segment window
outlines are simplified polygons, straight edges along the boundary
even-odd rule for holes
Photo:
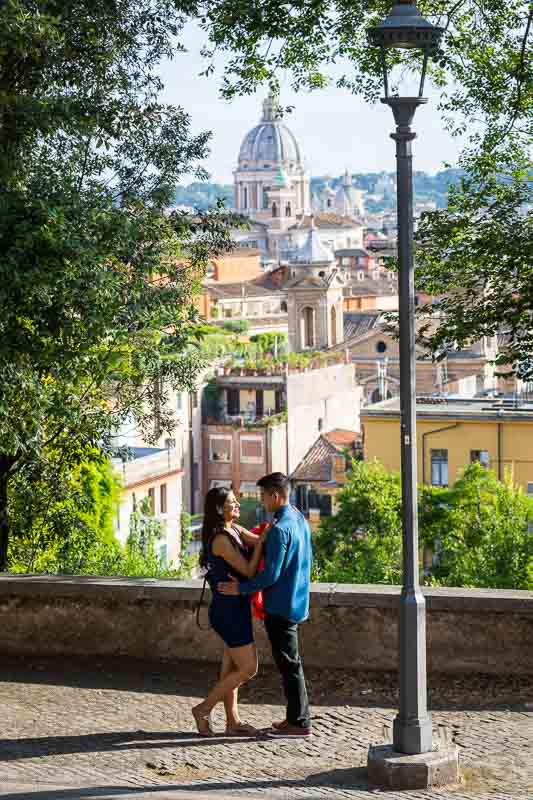
[[[209,460],[212,462],[216,461],[229,462],[231,461],[232,453],[232,437],[219,434],[212,434],[209,438]]]
[[[359,281],[363,281],[365,279],[365,275],[364,271],[359,271],[358,270],[357,275]]]
[[[272,217],[275,218],[277,217],[277,206],[275,202],[272,205]]]
[[[177,392],[176,397],[176,411],[178,412],[182,412],[183,408],[183,399],[182,394],[181,392]]]
[[[256,404],[255,402],[256,410],[256,417],[261,418],[264,416],[264,390],[256,390]]]
[[[470,450],[470,463],[479,463],[487,470],[490,466],[490,459],[488,451],[480,450]]]
[[[444,449],[431,449],[431,482],[433,486],[448,486],[448,450]]]
[[[240,411],[240,394],[238,389],[226,389],[227,405],[227,414],[230,416],[235,416],[239,415]]]
[[[291,204],[289,203],[287,203],[285,209],[285,216],[287,217],[291,217]]]
[[[243,192],[243,207],[246,209],[248,206],[248,192],[247,187],[244,187]]]
[[[342,265],[345,266],[349,266],[350,264],[350,258],[348,257],[342,257],[341,260]]]
[[[148,497],[150,508],[152,514],[155,514],[155,488],[151,486],[148,490]]]
[[[192,401],[193,407],[195,410],[198,406],[198,393],[196,392],[192,392]]]
[[[335,307],[332,307],[330,316],[331,334],[331,345],[334,346],[337,344],[337,316]]]
[[[286,301],[282,301],[280,307],[281,312],[283,313],[287,313],[287,303]]]
[[[383,341],[381,340],[377,342],[376,346],[376,350],[378,353],[382,353],[386,352],[387,348],[387,344]]]
[[[268,209],[269,205],[268,193],[270,189],[270,187],[264,187],[263,190],[263,209]]]
[[[314,345],[314,310],[310,307],[305,307],[302,311],[301,321],[302,331],[301,339],[304,348],[312,348]]]
[[[263,441],[262,437],[256,436],[242,436],[240,442],[241,450],[240,459],[242,463],[259,464],[263,464]]]
[[[167,484],[160,484],[160,514],[167,514]]]
[[[214,264],[210,262],[207,266],[206,269],[205,275],[206,279],[210,280],[214,280],[216,276],[216,269]]]
[[[196,492],[199,488],[199,466],[198,462],[194,462],[192,472],[192,490]]]
[[[318,421],[318,430],[320,433],[323,429],[323,418],[319,418]]]

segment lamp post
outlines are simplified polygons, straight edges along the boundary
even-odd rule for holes
[[[392,109],[397,129],[390,137],[396,141],[399,291],[400,387],[403,561],[403,584],[400,603],[399,648],[400,653],[399,664],[400,685],[399,712],[394,721],[393,730],[394,749],[400,753],[415,755],[430,752],[432,748],[432,730],[431,717],[427,709],[425,601],[419,585],[418,550],[415,356],[415,315],[413,249],[413,206],[411,142],[417,136],[410,128],[416,109],[428,101],[422,96],[428,59],[438,46],[443,30],[434,26],[421,16],[414,0],[396,0],[388,17],[378,25],[367,30],[370,44],[381,49],[385,95],[381,100]],[[424,55],[418,97],[390,96],[386,56],[388,49],[417,49]]]

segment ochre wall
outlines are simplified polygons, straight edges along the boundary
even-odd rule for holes
[[[470,463],[470,450],[485,450],[489,452],[490,468],[503,476],[509,469],[515,482],[527,490],[527,482],[533,482],[533,422],[521,421],[501,421],[501,464],[499,473],[498,444],[498,425],[496,421],[459,420],[457,426],[425,437],[425,483],[431,483],[431,449],[448,449],[448,470],[450,486],[456,480],[460,471]],[[378,459],[390,471],[400,471],[400,436],[399,419],[363,417],[364,435],[364,460]],[[431,420],[417,419],[418,481],[423,482],[423,461],[422,446],[424,433],[453,425],[457,421],[450,417]]]

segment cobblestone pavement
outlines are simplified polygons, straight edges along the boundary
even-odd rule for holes
[[[375,790],[366,780],[365,764],[368,745],[389,741],[397,694],[394,675],[308,671],[314,718],[314,736],[308,741],[239,740],[223,738],[203,739],[194,734],[189,711],[214,678],[213,666],[188,662],[172,666],[113,661],[4,659],[0,666],[0,798],[27,798],[31,800],[87,800],[94,797],[147,796],[172,798],[178,789],[197,799],[206,792],[211,797],[268,797],[309,800],[350,798],[360,800],[374,795],[390,800],[533,800],[533,678],[497,679],[478,676],[429,677],[436,740],[455,742],[459,748],[463,779],[460,785],[439,790],[402,792]],[[276,672],[263,670],[242,694],[242,717],[262,727],[284,716]],[[214,717],[217,728],[223,731],[223,717],[219,711]],[[22,783],[31,788],[14,790]]]

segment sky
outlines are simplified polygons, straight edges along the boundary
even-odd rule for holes
[[[347,168],[352,172],[395,171],[395,145],[388,135],[393,128],[392,111],[380,104],[372,105],[344,90],[332,87],[311,93],[295,92],[291,89],[289,76],[281,76],[281,106],[294,105],[294,110],[285,120],[301,144],[309,171],[313,175],[340,175]],[[210,145],[211,153],[204,165],[214,182],[231,183],[241,142],[248,130],[260,121],[262,101],[267,93],[267,88],[253,95],[236,98],[230,102],[220,99],[219,91],[224,63],[221,58],[216,64],[218,70],[209,78],[198,76],[204,65],[200,52],[203,34],[191,24],[181,40],[189,50],[161,64],[160,73],[165,86],[163,98],[166,102],[181,106],[191,115],[192,132],[211,130],[213,134]],[[414,168],[433,174],[443,168],[444,162],[455,163],[458,154],[460,142],[443,129],[437,109],[438,94],[430,87],[428,104],[417,111],[414,127],[419,137],[413,143]]]

